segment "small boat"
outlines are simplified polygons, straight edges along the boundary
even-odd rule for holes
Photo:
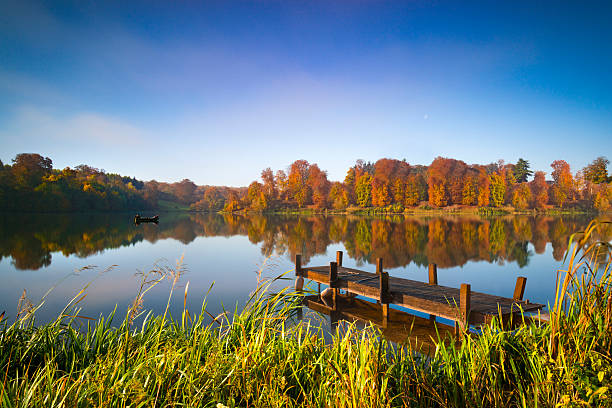
[[[156,215],[152,217],[142,217],[138,214],[136,214],[136,215],[134,218],[134,223],[137,224],[143,223],[146,222],[152,222],[157,224],[159,221],[159,217],[160,216]]]

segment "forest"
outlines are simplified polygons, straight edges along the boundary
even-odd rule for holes
[[[396,213],[418,209],[447,208],[451,209],[467,207],[485,209],[520,210],[541,210],[560,209],[608,211],[612,204],[612,176],[608,175],[608,159],[600,156],[574,174],[565,160],[556,160],[551,163],[550,180],[544,171],[532,171],[529,162],[522,158],[513,164],[502,160],[488,164],[467,164],[460,160],[438,157],[428,166],[410,164],[404,160],[384,158],[372,163],[359,160],[349,168],[343,181],[329,181],[326,172],[316,164],[303,160],[294,161],[286,170],[263,169],[260,181],[253,181],[248,187],[200,186],[188,179],[173,183],[143,181],[83,165],[74,168],[54,169],[50,158],[33,153],[20,153],[12,160],[12,164],[3,164],[0,160],[0,211],[100,211],[178,209],[211,212],[234,212],[241,211],[266,212],[299,209],[347,211],[374,209]]]

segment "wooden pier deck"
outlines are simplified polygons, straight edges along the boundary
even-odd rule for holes
[[[479,292],[472,292],[469,284],[462,284],[460,289],[437,284],[437,268],[432,263],[429,267],[429,283],[389,276],[383,269],[383,261],[379,257],[377,261],[376,274],[342,266],[342,251],[337,251],[336,262],[330,262],[329,266],[301,266],[301,255],[296,255],[296,276],[330,286],[333,305],[340,290],[373,299],[381,304],[383,317],[388,317],[389,303],[428,314],[432,317],[436,316],[454,321],[461,327],[488,324],[496,315],[505,321],[522,312],[536,312],[545,306],[541,304],[531,303],[522,299],[526,283],[526,277],[518,277],[512,299]]]

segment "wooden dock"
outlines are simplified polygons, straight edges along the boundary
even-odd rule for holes
[[[329,286],[332,308],[337,302],[339,291],[343,290],[349,294],[359,295],[376,300],[381,306],[382,319],[389,319],[389,305],[393,304],[428,314],[431,318],[440,317],[454,321],[460,328],[466,328],[470,325],[480,326],[489,323],[496,316],[501,318],[503,322],[516,321],[513,317],[524,312],[536,312],[545,306],[541,304],[531,303],[523,299],[526,277],[518,277],[512,298],[503,297],[472,291],[469,284],[463,283],[460,288],[455,288],[438,285],[436,264],[429,264],[429,282],[423,282],[390,276],[383,269],[383,259],[377,259],[376,274],[342,266],[342,252],[338,250],[335,262],[330,262],[329,266],[301,266],[301,255],[296,255],[295,264],[295,272],[298,279],[304,278]]]

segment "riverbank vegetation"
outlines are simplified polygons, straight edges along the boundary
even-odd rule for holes
[[[302,296],[285,290],[273,295],[260,286],[243,311],[214,317],[207,314],[205,301],[198,315],[184,308],[181,317],[153,316],[142,311],[147,289],[167,278],[171,280],[173,293],[182,268],[152,272],[144,276],[141,289],[122,320],[118,313],[86,324],[77,308],[84,295],[80,292],[54,322],[39,327],[34,324],[36,308],[25,305],[15,323],[10,323],[0,315],[0,402],[6,407],[115,406],[291,407],[300,406],[398,407],[403,406],[441,407],[540,406],[610,406],[612,373],[612,252],[609,242],[592,242],[592,235],[598,226],[591,223],[584,233],[572,237],[564,268],[559,275],[557,296],[549,324],[530,322],[513,331],[505,331],[496,323],[483,329],[480,335],[470,334],[460,343],[441,343],[428,357],[410,344],[394,345],[375,335],[375,329],[337,331],[330,342],[325,341],[320,330],[294,319]]]
[[[261,172],[261,182],[255,180],[247,187],[199,186],[188,179],[175,183],[139,180],[83,165],[73,168],[53,169],[51,159],[35,154],[18,154],[11,165],[0,163],[0,211],[92,211],[145,210],[227,212],[287,212],[398,213],[438,212],[487,213],[608,211],[612,205],[612,177],[608,176],[608,160],[601,156],[573,175],[568,163],[558,159],[551,164],[551,179],[547,180],[544,171],[531,172],[528,161],[520,158],[516,164],[500,161],[485,165],[475,164],[469,165],[460,160],[438,157],[429,166],[411,165],[405,161],[384,158],[372,163],[359,160],[347,172],[344,181],[329,181],[325,171],[305,160],[296,160],[286,169],[273,172],[269,167]]]

